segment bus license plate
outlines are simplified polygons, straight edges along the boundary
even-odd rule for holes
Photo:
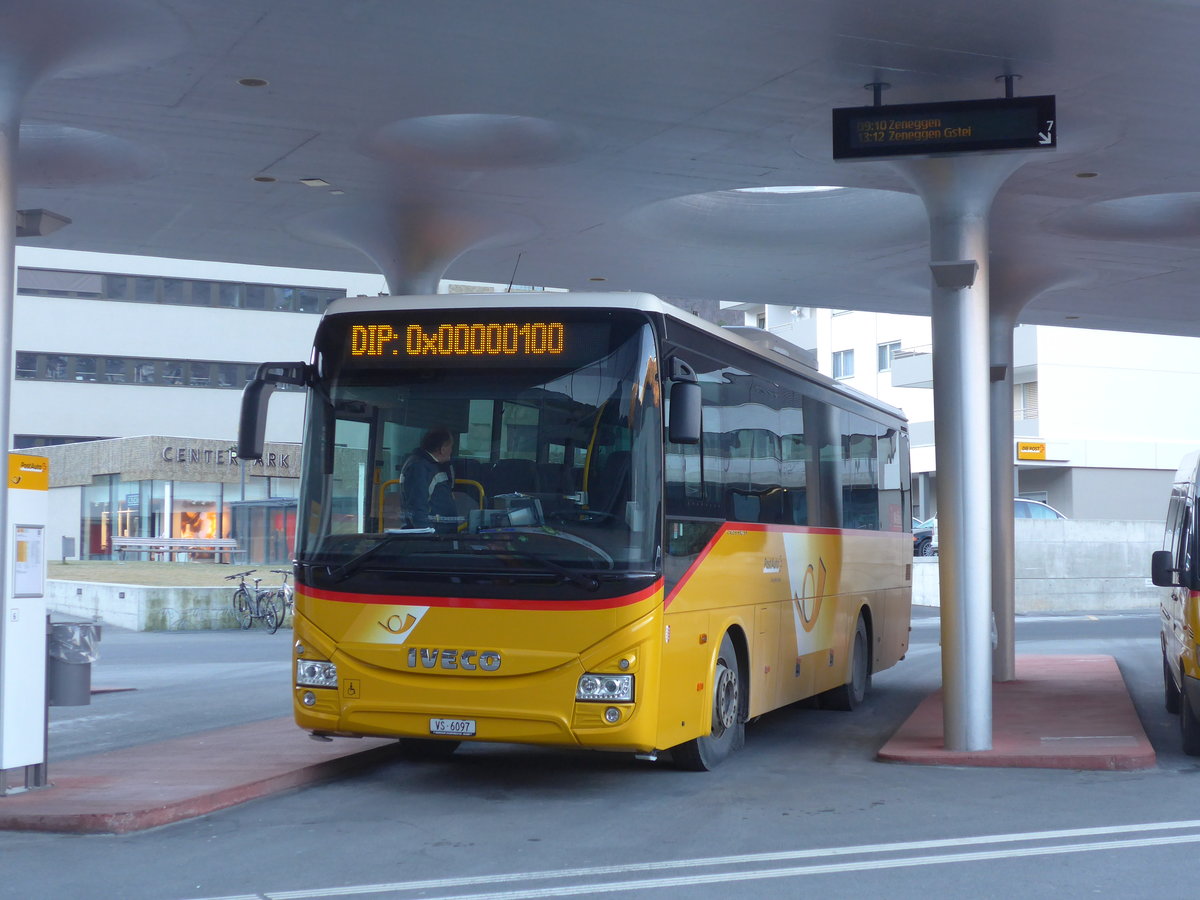
[[[460,737],[468,737],[476,735],[476,725],[475,720],[431,718],[429,726],[432,735],[444,735]]]

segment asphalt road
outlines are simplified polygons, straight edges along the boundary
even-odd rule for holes
[[[1147,613],[1028,617],[1018,620],[1018,653],[1104,653],[1116,657],[1158,756],[1158,768],[1138,773],[905,766],[875,762],[874,753],[939,680],[937,615],[923,609],[914,623],[913,649],[902,664],[877,676],[869,702],[851,714],[791,707],[762,718],[748,729],[746,749],[714,774],[688,773],[620,756],[497,745],[467,745],[447,763],[387,763],[345,780],[277,796],[152,831],[116,837],[0,833],[0,897],[183,900],[197,898],[468,897],[491,900],[569,896],[670,898],[885,897],[1039,898],[1185,896],[1200,839],[1200,760],[1180,753],[1177,719],[1162,711],[1156,615]],[[55,759],[181,733],[286,714],[287,633],[134,634],[106,631],[92,682],[138,690],[97,696],[90,707],[52,710],[50,772]]]

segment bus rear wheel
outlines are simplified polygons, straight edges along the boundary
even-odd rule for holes
[[[860,613],[851,647],[851,657],[848,682],[822,694],[822,706],[827,709],[843,711],[852,711],[863,703],[870,685],[871,677],[868,633],[864,618]]]
[[[712,683],[713,702],[710,733],[673,748],[672,755],[677,768],[692,771],[711,771],[735,751],[744,746],[744,688],[732,637],[727,632],[723,637],[715,665]]]

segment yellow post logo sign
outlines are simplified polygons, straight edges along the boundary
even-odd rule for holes
[[[1047,459],[1047,446],[1045,441],[1018,441],[1016,456],[1018,460],[1043,460]]]
[[[43,457],[29,456],[14,453],[10,453],[8,467],[8,484],[9,488],[46,491],[49,487],[49,460]]]

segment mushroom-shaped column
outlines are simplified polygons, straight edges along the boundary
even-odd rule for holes
[[[1015,541],[1013,500],[1016,490],[1013,456],[1014,437],[1013,410],[1014,364],[1014,333],[1019,315],[1028,303],[1041,294],[1085,281],[1084,273],[1061,267],[1031,265],[1014,256],[993,254],[991,261],[989,327],[992,511],[991,549],[992,553],[991,592],[995,639],[992,656],[992,680],[1002,682],[1015,680]]]
[[[904,160],[893,164],[922,196],[930,221],[935,438],[938,460],[939,555],[945,745],[948,749],[974,751],[992,748],[991,661],[991,505],[989,391],[989,277],[988,218],[994,197],[1005,180],[1025,161],[1018,155],[987,155]]]

